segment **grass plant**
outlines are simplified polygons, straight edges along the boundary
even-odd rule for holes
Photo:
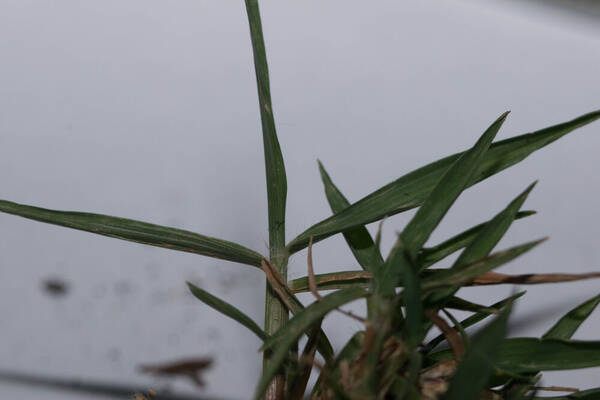
[[[599,110],[557,125],[500,141],[493,141],[508,115],[507,111],[494,120],[470,149],[448,156],[414,170],[351,204],[336,186],[322,163],[318,164],[332,216],[314,224],[288,242],[285,237],[285,217],[287,184],[284,162],[276,133],[265,48],[257,0],[245,0],[252,44],[262,128],[268,201],[269,254],[262,254],[230,241],[174,228],[105,215],[51,210],[0,200],[0,211],[18,216],[111,237],[231,261],[263,270],[266,278],[265,325],[261,326],[233,306],[188,281],[191,293],[206,304],[240,323],[263,341],[263,373],[251,398],[258,400],[343,399],[433,399],[456,400],[496,399],[600,399],[600,388],[574,392],[570,388],[539,387],[540,372],[600,366],[600,341],[580,341],[570,339],[600,301],[600,294],[582,304],[558,320],[542,337],[505,338],[512,304],[524,294],[520,292],[492,305],[475,304],[457,296],[458,289],[475,285],[555,283],[595,277],[599,274],[547,274],[507,275],[493,271],[538,246],[544,239],[537,239],[503,250],[494,250],[515,220],[525,218],[533,213],[522,208],[535,183],[526,185],[502,210],[491,210],[489,219],[434,246],[426,246],[431,235],[463,190],[512,166],[569,133],[600,118]],[[315,275],[312,269],[311,246],[337,234],[343,235],[358,264],[355,270]],[[347,315],[361,321],[362,327],[336,354],[320,324],[328,314],[359,298],[367,301],[367,316]],[[374,239],[364,225],[416,207],[416,213],[399,234],[389,255],[380,252],[380,231]],[[287,281],[287,259],[307,247],[309,251],[308,276]],[[435,268],[436,263],[457,252],[459,258],[448,268]],[[297,299],[296,293],[309,291],[314,294],[314,301],[306,306]],[[471,313],[470,317],[458,322],[449,311],[457,309]],[[320,376],[311,391],[306,385],[315,367]],[[558,397],[544,397],[538,394],[545,389],[566,392]],[[467,328],[489,319],[474,336],[466,332]],[[425,337],[435,327],[442,333],[428,341]],[[297,348],[303,335],[308,338],[302,349]],[[318,352],[323,362],[314,360]]]

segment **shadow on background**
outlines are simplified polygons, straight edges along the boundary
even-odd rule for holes
[[[126,398],[131,398],[138,393],[146,393],[149,387],[122,385],[108,383],[92,382],[75,379],[67,379],[38,375],[8,371],[0,371],[0,382],[30,386],[34,386],[70,392],[84,393],[90,395],[95,395],[110,396],[121,399]],[[193,395],[182,395],[158,392],[156,396],[156,400],[218,400],[215,398],[210,398]]]
[[[513,6],[518,7],[524,3],[529,3],[558,13],[562,13],[566,16],[573,16],[586,19],[590,22],[594,21],[595,22],[600,21],[600,1],[596,0],[528,0],[527,2],[523,2],[523,0],[504,0],[504,3],[512,3]]]

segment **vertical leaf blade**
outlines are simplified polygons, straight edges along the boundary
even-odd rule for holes
[[[287,189],[287,183],[284,162],[276,132],[271,100],[269,76],[265,46],[259,9],[258,0],[246,0],[246,7],[248,16],[251,38],[257,84],[263,136],[268,201],[270,245],[273,250],[278,251],[285,246],[285,213]]]
[[[285,214],[287,190],[287,182],[284,162],[276,132],[270,90],[269,74],[261,21],[258,0],[245,0],[251,38],[257,85],[263,137],[268,205],[268,217],[270,260],[284,280],[287,280],[287,255],[285,251]],[[268,334],[272,334],[284,326],[289,317],[286,307],[267,284],[265,303],[265,329]],[[284,375],[279,375],[269,390],[267,400],[280,398],[285,388],[285,379]],[[265,368],[270,362],[270,354],[265,354],[264,360]]]

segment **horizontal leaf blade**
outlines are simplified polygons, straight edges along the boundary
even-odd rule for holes
[[[315,243],[337,233],[381,219],[418,206],[424,201],[446,171],[458,158],[463,153],[457,153],[434,162],[407,174],[393,182],[368,195],[344,210],[310,227],[286,246],[292,254],[306,247],[311,236]],[[600,111],[594,111],[567,122],[553,126],[531,133],[496,142],[491,145],[482,164],[470,184],[474,184],[519,162],[535,151],[555,141],[572,131],[594,121],[600,117]]]
[[[7,213],[38,221],[66,227],[124,240],[212,257],[241,263],[259,267],[262,259],[261,255],[240,245],[227,241],[202,235],[188,231],[127,219],[98,214],[51,210],[0,200],[0,212]]]

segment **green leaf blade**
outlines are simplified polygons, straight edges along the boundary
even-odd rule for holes
[[[251,331],[263,341],[269,337],[251,318],[232,305],[214,296],[202,289],[189,282],[186,282],[192,294],[198,299],[210,307],[231,318],[247,328]]]
[[[424,248],[420,256],[420,263],[425,268],[432,265],[459,250],[468,246],[491,220],[472,227],[461,233],[452,237],[445,241],[435,246],[427,248]],[[517,213],[515,220],[527,217],[537,213],[534,211],[523,211]]]
[[[519,195],[503,210],[484,226],[478,234],[460,255],[451,268],[457,269],[461,269],[474,262],[489,255],[490,253],[507,231],[516,217],[519,210],[536,183],[535,181]]]
[[[198,254],[259,267],[262,257],[261,255],[240,245],[227,241],[210,237],[179,229],[166,227],[139,221],[99,214],[51,210],[0,200],[0,211],[34,220],[124,240],[170,249]]]
[[[285,246],[285,213],[287,190],[287,182],[284,162],[276,132],[271,100],[269,74],[258,1],[254,0],[246,0],[246,6],[249,23],[258,92],[263,139],[268,200],[270,247],[278,251]]]
[[[365,226],[359,226],[350,230],[343,232],[343,236],[355,257],[363,269],[368,271],[383,262],[383,257]],[[327,199],[330,206],[334,214],[340,212],[351,205],[349,202],[333,182],[330,176],[325,169],[322,163],[318,160],[319,169],[324,186]]]
[[[596,308],[600,302],[600,295],[597,295],[570,311],[564,316],[551,328],[543,335],[543,338],[548,339],[570,339],[583,322],[587,319]]]

